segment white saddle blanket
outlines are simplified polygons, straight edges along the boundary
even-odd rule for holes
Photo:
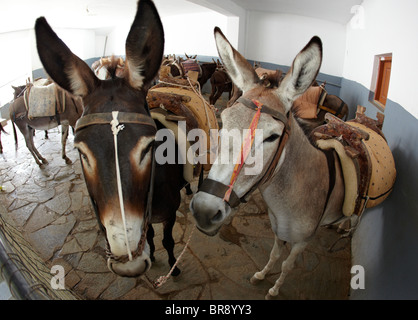
[[[25,101],[28,101],[27,110],[28,108],[28,117],[30,118],[50,116],[55,116],[56,112],[56,84],[51,84],[43,87],[33,86],[30,90],[29,95],[29,99],[26,98],[26,91],[25,94]]]

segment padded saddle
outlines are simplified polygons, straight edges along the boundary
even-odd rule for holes
[[[317,147],[324,150],[334,149],[338,155],[340,160],[344,180],[345,190],[345,196],[343,206],[343,215],[350,216],[354,214],[361,215],[365,208],[374,207],[383,201],[390,193],[393,187],[396,177],[396,170],[393,156],[385,138],[381,130],[383,122],[381,115],[379,121],[374,120],[366,116],[361,112],[356,112],[356,119],[345,122],[334,116],[328,113],[325,117],[327,124],[320,126],[313,130],[311,138],[315,142]]]

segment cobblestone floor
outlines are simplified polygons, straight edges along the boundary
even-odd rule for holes
[[[259,193],[255,193],[248,203],[241,205],[229,223],[223,227],[215,237],[208,237],[196,230],[180,264],[181,274],[174,279],[170,278],[166,284],[155,290],[146,278],[121,278],[109,272],[106,265],[104,237],[98,227],[83,179],[77,151],[73,147],[73,137],[71,133],[67,146],[67,154],[74,164],[68,165],[60,158],[61,147],[59,130],[55,129],[49,131],[49,139],[45,141],[43,131],[36,131],[35,144],[40,152],[50,163],[43,169],[39,169],[26,147],[22,136],[19,131],[19,148],[15,151],[12,128],[10,122],[5,128],[10,134],[1,136],[5,152],[0,157],[0,184],[7,190],[0,192],[0,202],[6,210],[2,214],[6,221],[19,229],[40,255],[48,266],[62,265],[66,271],[65,285],[86,299],[219,299],[223,300],[244,299],[263,299],[268,290],[279,276],[282,262],[289,252],[290,246],[286,245],[285,254],[277,263],[272,273],[262,282],[254,286],[249,283],[249,278],[267,262],[274,239],[264,202]],[[326,250],[339,236],[334,230],[320,229],[319,233],[308,246],[304,253],[297,259],[294,270],[289,274],[280,292],[279,299],[348,299],[351,259],[349,242],[341,242],[339,251],[331,253]],[[181,251],[194,225],[194,221],[188,208],[191,197],[182,193],[182,203],[177,213],[177,221],[174,227],[175,251],[177,257]],[[166,252],[162,246],[162,225],[155,225],[156,261],[147,275],[153,280],[169,271]],[[196,181],[192,187],[196,191]]]

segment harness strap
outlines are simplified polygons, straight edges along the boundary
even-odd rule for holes
[[[83,116],[77,121],[75,128],[76,132],[86,127],[91,125],[102,124],[109,124],[113,120],[112,113],[95,113]],[[153,126],[156,131],[156,126],[154,120],[147,115],[136,113],[123,112],[119,112],[118,117],[119,122],[127,124],[139,124]]]
[[[218,181],[207,178],[205,179],[204,179],[200,187],[199,186],[199,191],[202,191],[213,195],[220,198],[224,198],[225,193],[228,191],[229,188],[230,187]],[[231,189],[231,193],[228,201],[227,202],[231,207],[235,207],[239,205],[241,201],[242,200],[238,197],[233,189]]]
[[[264,106],[263,104],[261,113],[265,113],[270,115],[274,118],[284,123],[288,123],[288,120],[284,114],[265,105]],[[241,96],[241,97],[237,99],[236,103],[241,103],[245,105],[245,106],[249,108],[257,111],[258,107],[253,101],[253,100]]]
[[[336,179],[335,162],[335,155],[333,150],[326,151],[322,150],[320,151],[323,151],[326,157],[329,176],[329,183],[328,190],[322,213],[314,232],[315,233],[318,228],[325,213],[328,202],[330,198],[331,194],[334,189]]]

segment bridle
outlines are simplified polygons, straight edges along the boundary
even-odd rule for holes
[[[256,189],[267,182],[272,178],[284,148],[288,140],[291,130],[291,123],[292,113],[290,112],[288,117],[279,111],[262,104],[257,100],[240,97],[234,104],[240,103],[249,108],[261,113],[270,114],[274,119],[283,123],[285,127],[279,141],[279,145],[264,175],[240,198],[237,195],[233,189],[233,181],[232,177],[230,185],[226,185],[218,181],[210,179],[205,179],[199,189],[199,190],[210,194],[222,199],[229,204],[229,206],[233,208],[238,206],[242,202],[246,202],[246,198]],[[224,196],[229,193],[227,200]],[[241,148],[242,153],[243,148]]]
[[[129,261],[131,261],[136,257],[141,255],[145,247],[147,230],[151,220],[152,208],[152,202],[154,186],[155,164],[155,159],[154,154],[155,150],[154,146],[152,147],[151,168],[151,176],[148,191],[147,200],[142,229],[142,234],[138,246],[134,252],[131,251],[128,240],[123,200],[123,194],[120,176],[120,172],[118,159],[117,140],[117,136],[120,131],[124,129],[124,124],[131,124],[144,125],[152,127],[155,134],[157,132],[157,128],[153,119],[148,115],[138,113],[122,112],[114,111],[110,113],[96,113],[83,116],[77,122],[75,128],[75,133],[79,132],[82,129],[94,125],[110,125],[114,138],[116,171],[117,177],[118,193],[125,236],[127,251],[127,255],[115,257],[111,252],[109,247],[107,250],[108,257],[115,261],[123,263]],[[94,210],[100,226],[103,231],[105,229],[100,220],[97,205],[94,199],[91,197]]]

